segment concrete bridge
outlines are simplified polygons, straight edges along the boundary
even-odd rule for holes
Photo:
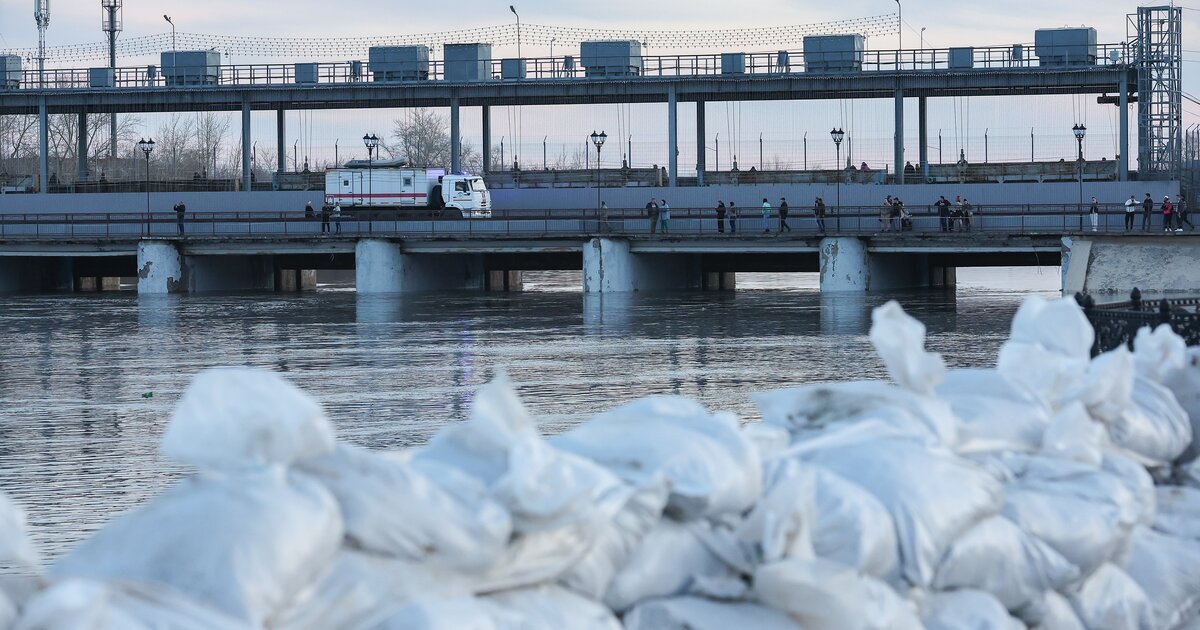
[[[160,215],[93,221],[43,217],[28,223],[0,222],[0,292],[102,289],[106,278],[137,277],[139,294],[229,291],[292,291],[315,287],[315,270],[354,270],[359,293],[397,293],[438,290],[520,290],[524,270],[582,270],[585,293],[679,290],[732,290],[739,272],[820,272],[822,291],[859,292],[954,285],[957,267],[1063,265],[1064,290],[1122,291],[1133,285],[1148,290],[1195,290],[1200,282],[1200,239],[1192,233],[1165,233],[1156,222],[1150,232],[1124,233],[1123,212],[1105,211],[1094,233],[1088,220],[1073,212],[1000,212],[994,209],[974,217],[970,231],[942,232],[939,216],[914,216],[912,231],[884,230],[877,213],[855,212],[826,218],[826,232],[821,232],[811,216],[790,218],[794,231],[780,234],[778,217],[772,217],[764,234],[761,216],[739,219],[740,233],[717,232],[715,217],[699,214],[672,218],[669,234],[652,234],[644,217],[553,217],[472,221],[347,221],[321,230],[321,222],[298,215],[238,217],[224,215],[189,219],[181,235],[174,217]]]

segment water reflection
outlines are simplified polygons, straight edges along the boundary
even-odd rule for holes
[[[257,365],[277,370],[322,400],[342,439],[373,448],[395,448],[425,443],[443,424],[464,418],[474,390],[501,369],[507,370],[545,433],[558,432],[599,411],[646,394],[665,393],[695,397],[710,407],[755,417],[749,392],[810,382],[885,376],[866,339],[871,308],[894,296],[929,326],[929,346],[945,354],[952,366],[989,364],[1019,301],[1019,294],[981,291],[890,296],[823,296],[812,290],[738,292],[586,296],[577,292],[494,294],[467,293],[369,297],[343,291],[295,295],[168,296],[152,300],[129,295],[0,297],[0,327],[4,332],[0,364],[0,487],[29,509],[39,543],[52,557],[111,517],[159,492],[182,472],[158,455],[158,442],[173,405],[195,372],[216,365]]]

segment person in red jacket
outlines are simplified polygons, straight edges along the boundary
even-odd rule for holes
[[[1164,231],[1172,232],[1174,208],[1168,196],[1164,198],[1161,208],[1164,219]]]

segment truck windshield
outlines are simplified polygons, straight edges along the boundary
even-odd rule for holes
[[[471,184],[472,190],[477,191],[486,191],[486,186],[484,180],[481,178],[474,178],[470,180]]]

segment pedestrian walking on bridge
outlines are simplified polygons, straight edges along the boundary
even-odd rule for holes
[[[1195,231],[1195,227],[1190,220],[1189,215],[1189,211],[1185,195],[1182,193],[1177,194],[1177,202],[1175,207],[1175,211],[1178,221],[1177,226],[1182,230],[1183,224],[1185,223],[1190,227],[1192,231]]]
[[[770,233],[769,223],[772,207],[767,198],[764,198],[762,205],[762,225],[764,233]]]
[[[1099,214],[1098,199],[1094,195],[1091,199],[1089,212],[1090,216],[1091,232],[1098,232]]]
[[[1138,203],[1135,198],[1135,195],[1131,195],[1129,199],[1125,203],[1125,208],[1124,227],[1126,232],[1131,231],[1134,227],[1134,222]]]
[[[825,221],[826,211],[826,207],[825,203],[821,197],[816,197],[813,210],[819,233],[824,234],[826,231]]]
[[[787,223],[788,216],[790,211],[785,197],[781,197],[779,206],[780,224],[780,233],[786,230],[786,231],[791,232],[792,230]]]
[[[1154,206],[1150,193],[1146,193],[1142,202],[1143,212],[1142,230],[1146,232],[1150,231],[1151,217]]]
[[[737,222],[739,212],[734,202],[730,201],[728,205],[729,226],[731,234],[737,234],[736,225],[736,220]]]

